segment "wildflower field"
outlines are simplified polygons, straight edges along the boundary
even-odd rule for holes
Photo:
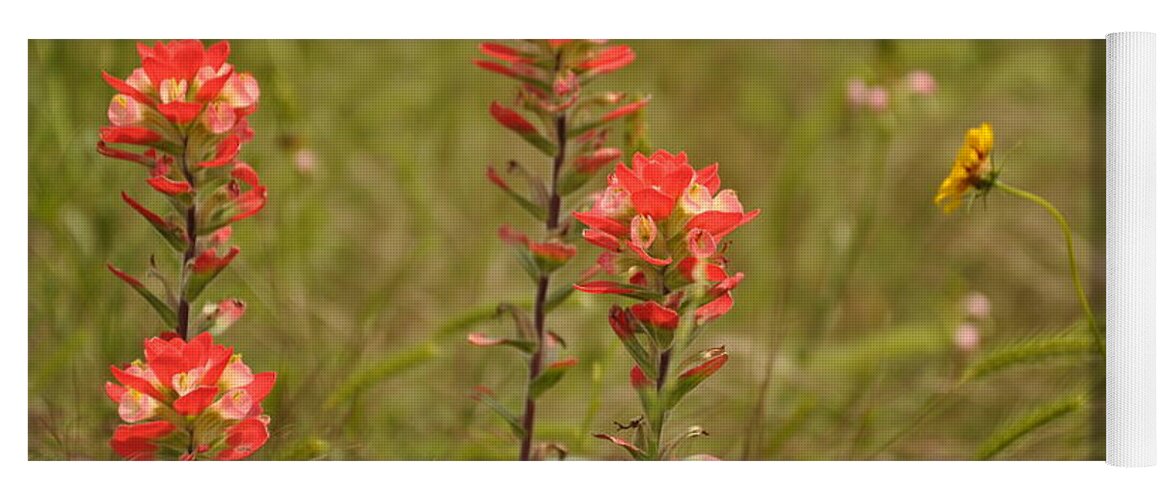
[[[1104,457],[1105,49],[1102,40],[1021,41],[649,41],[61,41],[29,41],[28,458],[34,460],[206,459],[298,460],[654,460],[1099,460]]]

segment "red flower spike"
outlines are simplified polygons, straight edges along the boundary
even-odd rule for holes
[[[592,294],[622,294],[633,293],[637,291],[626,287],[620,283],[609,281],[595,281],[581,284],[575,284],[574,288],[579,291]]]
[[[641,322],[652,325],[658,328],[673,330],[677,328],[679,321],[678,313],[653,301],[650,301],[634,305],[630,307],[631,313]]]
[[[517,112],[501,105],[494,101],[490,107],[490,113],[500,124],[507,128],[523,135],[536,134],[537,130],[531,123],[526,120]]]
[[[107,143],[145,145],[157,142],[162,139],[161,135],[154,131],[143,127],[125,126],[127,127],[102,127],[99,132],[101,141]]]
[[[230,220],[234,222],[242,220],[252,216],[259,212],[265,205],[267,198],[267,188],[259,184],[259,178],[253,169],[245,163],[239,162],[230,174],[233,178],[250,186],[251,190],[236,197],[233,201],[237,213]]]
[[[161,418],[157,421],[118,427],[110,444],[119,455],[127,458],[150,459],[165,449],[172,458],[200,459],[204,458],[233,459],[246,457],[266,442],[268,420],[259,404],[272,390],[276,376],[274,372],[253,373],[230,348],[215,344],[211,334],[204,332],[187,341],[171,334],[144,340],[146,362],[136,361],[124,370],[112,366],[111,371],[122,385],[107,384],[107,394],[119,404],[119,415],[129,423],[139,419]],[[169,437],[178,422],[182,422],[183,430],[196,438],[192,452],[178,454],[169,447],[160,447],[160,441]],[[175,414],[188,417],[180,421],[161,420]],[[144,416],[141,404],[150,395],[148,413]],[[130,390],[142,393],[141,397],[130,398]],[[165,405],[168,410],[155,413],[154,408]]]

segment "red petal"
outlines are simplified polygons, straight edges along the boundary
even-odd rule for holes
[[[669,217],[675,206],[677,200],[663,193],[653,189],[644,189],[632,194],[630,199],[636,210],[641,214],[647,215],[656,220],[662,220]]]
[[[209,367],[200,382],[201,385],[216,385],[224,370],[231,359],[233,352],[233,348],[229,347],[215,346],[220,348],[212,354]],[[227,303],[231,304],[234,301],[228,300]],[[243,313],[241,308],[240,314]]]
[[[199,163],[198,166],[206,168],[223,166],[226,165],[234,160],[241,146],[241,141],[239,137],[235,135],[229,135],[222,140],[217,146],[216,155],[213,159],[205,162]]]
[[[252,418],[241,422],[227,430],[227,441],[229,448],[217,455],[216,460],[239,460],[249,456],[266,443],[269,437],[267,424],[258,418]]]
[[[705,187],[712,196],[716,195],[721,183],[718,173],[719,164],[717,163],[704,168],[697,171],[695,178],[695,182]]]
[[[123,200],[141,215],[149,221],[156,225],[164,227],[169,227],[170,225],[167,221],[157,214],[147,209],[123,191],[122,196]]]
[[[164,176],[155,176],[147,179],[147,183],[158,192],[172,196],[184,194],[192,192],[192,186],[187,182],[183,182],[175,181]]]
[[[193,271],[196,273],[208,273],[220,270],[230,264],[233,259],[239,254],[240,250],[238,247],[231,247],[223,257],[217,256],[215,248],[210,248],[197,256],[193,264]]]
[[[609,122],[633,113],[643,108],[650,101],[647,99],[644,99],[626,104],[607,113],[601,118],[602,122]]]
[[[196,94],[195,100],[203,104],[216,98],[228,80],[232,76],[233,71],[229,70],[222,75],[203,82]]]
[[[99,132],[100,138],[103,142],[128,144],[145,145],[157,142],[162,138],[160,134],[152,130],[141,127],[126,126],[124,127],[102,127]]]
[[[576,219],[586,226],[612,235],[618,238],[623,238],[628,231],[628,226],[619,222],[604,216],[593,213],[585,212],[574,212],[573,215]]]
[[[671,264],[672,260],[672,257],[660,258],[654,257],[650,255],[643,249],[633,244],[633,242],[627,241],[627,246],[647,263],[657,266],[665,266]]]
[[[518,78],[520,76],[517,72],[510,68],[493,61],[477,60],[473,64],[483,69],[514,78]]]
[[[96,147],[97,151],[104,156],[117,159],[135,162],[148,167],[154,167],[156,161],[144,155],[139,154],[119,149],[109,147],[105,142],[99,141]]]
[[[598,73],[606,73],[618,70],[634,61],[636,55],[629,46],[621,45],[609,48],[596,56],[579,64],[578,67],[585,70],[592,70]]]
[[[258,403],[268,396],[275,384],[276,376],[276,372],[264,372],[253,375],[253,382],[244,387],[249,394],[254,402]]]
[[[602,248],[613,252],[617,252],[621,251],[621,243],[618,238],[608,233],[591,228],[588,228],[583,231],[583,238],[588,242]]]
[[[529,62],[529,59],[524,57],[515,49],[505,45],[490,42],[481,44],[479,47],[480,52],[487,56],[494,57],[501,60],[512,63],[521,62]]]
[[[167,119],[172,122],[182,125],[186,125],[198,117],[203,108],[203,104],[195,102],[183,102],[175,101],[169,103],[159,104],[157,107],[158,111]]]
[[[144,286],[143,283],[134,277],[109,264],[107,264],[108,269],[125,282],[136,288],[140,288]]]
[[[129,390],[124,387],[107,381],[105,387],[107,395],[114,403],[120,403],[122,396]]]
[[[646,185],[642,180],[635,172],[625,165],[620,163],[616,168],[615,175],[620,187],[624,189],[629,193],[635,193],[647,189]],[[641,158],[641,154],[636,153],[635,158]]]
[[[202,386],[179,398],[172,405],[175,411],[182,415],[190,416],[199,414],[214,402],[219,390],[213,386]]]
[[[490,106],[490,113],[500,124],[512,130],[521,134],[533,134],[537,133],[536,128],[518,113],[511,109],[503,106],[494,101]]]
[[[723,365],[727,362],[729,356],[725,353],[722,353],[683,373],[679,378],[681,379],[685,378],[698,377],[702,379],[706,379],[721,369]]]
[[[125,386],[147,395],[157,400],[161,401],[165,400],[163,394],[148,381],[140,377],[131,374],[115,366],[111,365],[110,369],[116,380]]]
[[[632,367],[630,374],[630,384],[637,390],[641,390],[652,386],[653,382],[649,379],[638,365]]]
[[[622,294],[635,292],[635,290],[625,287],[620,283],[608,281],[595,281],[581,284],[575,284],[574,288],[579,291],[592,294]]]
[[[112,76],[103,71],[102,76],[108,84],[120,93],[131,97],[142,104],[153,105],[153,100],[149,97],[133,87],[123,80]]]
[[[632,305],[630,309],[634,316],[644,323],[648,323],[654,325],[655,327],[673,330],[678,326],[679,318],[678,313],[653,301],[649,301],[643,303]]]
[[[212,45],[206,51],[203,56],[203,65],[218,70],[226,61],[230,53],[230,47],[229,42],[225,40]]]
[[[725,294],[706,304],[696,309],[696,315],[697,323],[702,324],[726,314],[733,307],[734,302],[730,294]]]

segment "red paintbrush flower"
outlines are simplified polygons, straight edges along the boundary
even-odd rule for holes
[[[247,457],[267,440],[267,419],[260,405],[274,385],[276,376],[273,372],[254,374],[230,348],[215,344],[210,333],[204,333],[187,342],[175,337],[167,339],[156,337],[144,341],[145,361],[137,361],[123,368],[112,366],[111,371],[118,383],[107,382],[107,395],[117,404],[120,417],[130,425],[118,426],[110,443],[116,453],[127,459],[146,460],[157,458],[158,453],[165,451],[174,458],[234,460]],[[177,421],[169,415],[184,417]],[[190,451],[178,454],[177,449]]]

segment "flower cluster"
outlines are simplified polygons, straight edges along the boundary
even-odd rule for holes
[[[936,204],[942,206],[946,212],[951,212],[961,204],[967,191],[974,188],[979,192],[985,192],[993,186],[997,174],[991,162],[991,153],[994,141],[993,131],[990,125],[984,123],[978,128],[973,128],[968,131],[963,145],[958,152],[949,176],[942,182],[935,200]]]
[[[662,423],[669,411],[689,392],[725,365],[728,355],[722,347],[706,349],[678,363],[672,354],[688,348],[697,337],[702,326],[728,312],[734,303],[730,292],[743,280],[743,273],[728,274],[725,253],[727,235],[760,215],[757,209],[746,213],[734,190],[722,190],[716,163],[697,171],[688,162],[687,154],[658,151],[649,158],[636,153],[630,167],[620,163],[609,179],[605,191],[596,194],[591,209],[573,214],[584,225],[583,238],[604,250],[589,275],[603,272],[621,277],[623,281],[593,281],[575,285],[580,292],[623,295],[641,301],[629,307],[611,306],[609,323],[635,363],[629,378],[640,397],[647,420],[638,422],[638,438],[633,442],[602,433],[597,437],[616,443],[639,459],[671,458],[673,446],[661,442]]]
[[[481,333],[472,333],[467,340],[477,347],[510,346],[521,350],[528,358],[528,378],[524,413],[518,416],[493,399],[490,391],[480,389],[474,396],[510,423],[521,442],[520,460],[527,460],[542,455],[533,451],[533,432],[537,397],[553,386],[576,361],[571,357],[556,361],[556,348],[566,346],[563,340],[545,328],[546,315],[574,290],[569,284],[559,286],[553,281],[555,273],[578,253],[568,233],[573,221],[562,211],[562,199],[574,195],[602,169],[622,157],[623,151],[609,144],[610,128],[618,122],[634,123],[649,100],[615,92],[588,93],[587,86],[598,77],[625,67],[636,58],[632,49],[624,45],[609,45],[602,41],[578,40],[519,41],[513,44],[483,43],[479,51],[489,58],[475,61],[479,67],[520,82],[513,105],[491,103],[488,110],[494,120],[549,158],[548,175],[537,174],[512,160],[506,169],[487,168],[488,179],[542,225],[539,235],[532,236],[511,226],[503,226],[498,233],[503,242],[516,248],[521,264],[537,287],[531,312],[510,304],[502,304],[501,311],[512,315],[518,333],[514,339],[490,338]]]
[[[225,245],[231,234],[231,224],[259,213],[267,200],[267,190],[252,167],[236,159],[240,146],[254,138],[247,117],[255,111],[259,97],[257,79],[226,62],[231,49],[225,40],[206,48],[198,40],[188,40],[137,46],[142,65],[123,80],[103,72],[103,77],[117,92],[107,109],[111,126],[101,128],[97,151],[106,156],[143,165],[147,171],[147,185],[167,198],[172,211],[165,215],[154,212],[124,191],[121,198],[153,226],[174,250],[184,255],[178,287],[163,287],[178,292],[177,296],[161,297],[135,278],[111,266],[112,271],[142,295],[182,338],[192,329],[190,304],[210,281],[235,258],[239,250]],[[115,148],[112,144],[148,146],[139,152]]]
[[[119,414],[127,423],[116,430],[110,446],[121,456],[132,459],[151,459],[162,456],[187,459],[237,459],[247,457],[268,439],[268,417],[261,414],[260,403],[275,382],[275,373],[253,374],[230,349],[213,343],[212,336],[222,334],[245,313],[245,304],[237,299],[214,300],[195,310],[194,303],[210,283],[238,256],[240,249],[227,245],[233,230],[231,224],[257,214],[267,201],[267,190],[252,167],[236,158],[242,145],[254,138],[247,117],[256,110],[259,94],[257,79],[227,63],[229,44],[224,41],[205,48],[200,41],[190,40],[137,46],[142,65],[123,80],[103,72],[104,79],[118,92],[112,99],[107,112],[111,125],[101,129],[97,150],[105,156],[142,165],[147,170],[147,185],[167,199],[170,210],[164,215],[151,210],[124,191],[121,197],[131,208],[147,220],[180,257],[179,270],[170,278],[150,259],[148,275],[155,287],[109,264],[109,269],[142,296],[166,324],[165,334],[146,340],[146,361],[111,370],[122,385],[107,384],[107,393],[119,406]],[[145,147],[138,151],[112,147],[116,144]]]
[[[851,107],[867,109],[874,112],[882,112],[891,107],[892,100],[896,101],[905,96],[917,96],[926,97],[934,95],[937,90],[937,85],[932,73],[920,70],[916,70],[906,74],[901,81],[891,83],[889,87],[881,84],[869,84],[864,80],[855,78],[850,80],[846,86],[846,101]]]
[[[585,240],[605,250],[598,260],[597,270],[625,277],[626,283],[611,281],[594,281],[576,285],[578,290],[588,293],[614,293],[638,298],[657,297],[665,291],[696,283],[706,287],[701,304],[696,310],[697,321],[702,324],[727,312],[734,303],[729,293],[743,277],[742,272],[730,276],[725,269],[726,259],[721,252],[722,242],[729,233],[755,218],[761,211],[745,212],[734,190],[721,190],[717,163],[696,171],[689,163],[685,152],[674,155],[660,150],[648,158],[638,152],[633,156],[632,168],[620,163],[609,178],[606,189],[595,195],[594,205],[587,211],[573,214],[586,228],[582,233]]]
[[[118,406],[118,414],[128,424],[117,427],[110,443],[117,455],[132,460],[152,460],[164,456],[186,460],[208,459],[235,460],[248,457],[268,440],[269,417],[264,415],[260,404],[274,386],[275,372],[254,373],[231,348],[215,344],[210,333],[204,333],[187,342],[173,335],[145,340],[145,361],[139,360],[123,367],[110,366],[117,383],[107,382],[106,393]]]

